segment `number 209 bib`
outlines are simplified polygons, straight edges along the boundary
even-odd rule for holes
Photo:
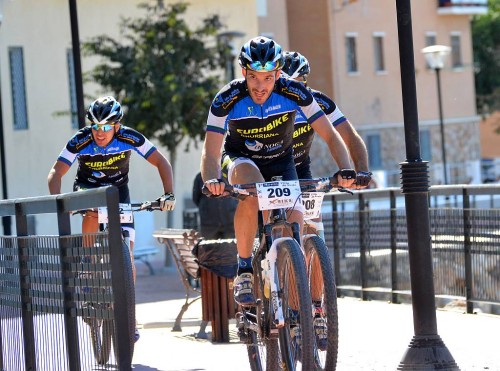
[[[268,210],[282,208],[290,208],[301,204],[301,192],[299,182],[295,180],[296,181],[277,181],[261,183],[257,183],[256,185],[259,207],[260,210]]]

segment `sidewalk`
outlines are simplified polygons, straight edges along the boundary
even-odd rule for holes
[[[156,275],[150,276],[140,262],[137,266],[136,311],[141,337],[135,348],[133,363],[134,370],[145,371],[203,370],[218,371],[243,371],[250,370],[247,358],[246,347],[237,340],[234,322],[230,326],[230,344],[213,344],[210,340],[196,339],[195,335],[198,331],[201,318],[201,300],[195,302],[184,315],[182,323],[182,332],[171,332],[176,317],[184,302],[184,288],[175,269],[156,266]],[[411,305],[399,304],[391,304],[375,301],[365,302],[352,298],[341,298],[339,304],[340,338],[338,371],[373,371],[396,370],[414,334],[412,311]],[[450,311],[438,310],[437,315],[438,333],[461,370],[490,370],[500,371],[500,316],[482,314],[474,315],[464,314],[460,311]],[[210,324],[205,331],[210,335]]]

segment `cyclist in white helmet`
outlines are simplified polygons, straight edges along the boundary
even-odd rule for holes
[[[123,116],[123,110],[119,102],[113,96],[105,96],[97,99],[89,105],[86,116],[89,121],[90,125],[79,130],[68,142],[61,152],[48,175],[48,185],[50,194],[61,194],[61,181],[74,162],[78,159],[78,167],[73,189],[75,191],[113,185],[119,189],[119,203],[130,203],[130,197],[128,185],[129,162],[132,150],[136,152],[151,164],[157,168],[162,184],[163,192],[162,196],[158,198],[162,211],[173,210],[175,206],[174,188],[172,169],[171,165],[164,155],[145,137],[137,131],[121,124]],[[97,212],[88,210],[85,215],[82,222],[82,231],[83,235],[96,233],[99,228]],[[134,246],[135,232],[133,223],[124,223],[121,228],[129,231],[133,274],[135,282],[135,269],[132,250]],[[92,238],[84,238],[84,247],[92,246],[93,242]],[[136,341],[139,336],[136,329]]]

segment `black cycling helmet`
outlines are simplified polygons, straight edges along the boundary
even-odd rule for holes
[[[262,71],[273,71],[280,70],[283,66],[283,60],[281,46],[273,40],[263,36],[259,36],[248,41],[241,49],[238,60],[241,67],[255,71],[261,72]]]
[[[284,52],[284,62],[283,71],[292,78],[294,79],[301,76],[308,75],[310,72],[310,66],[308,61],[301,53],[290,51]]]
[[[123,115],[123,111],[121,106],[119,102],[115,98],[111,96],[105,96],[97,99],[91,103],[87,111],[87,118],[91,123],[100,125],[110,123],[114,123],[118,122],[122,119]]]

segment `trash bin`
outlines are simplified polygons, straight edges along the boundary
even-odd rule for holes
[[[236,306],[233,295],[233,278],[236,274],[237,268],[237,254],[236,243],[234,239],[224,240],[202,240],[193,250],[193,254],[197,257],[200,268],[200,272],[202,308],[202,319],[205,321],[211,321],[212,331],[212,341],[215,342],[225,343],[229,342],[229,319],[235,318],[236,310]]]

